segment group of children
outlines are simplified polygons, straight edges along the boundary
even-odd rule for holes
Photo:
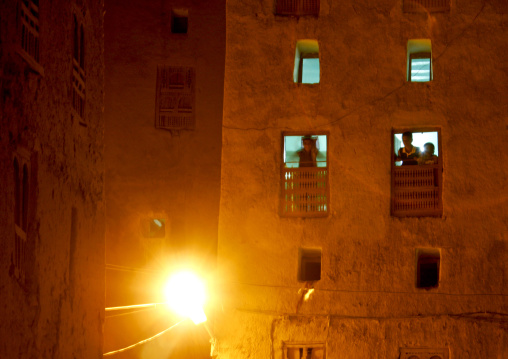
[[[424,144],[424,149],[422,153],[419,148],[412,145],[412,132],[403,132],[402,139],[404,146],[398,150],[398,155],[395,160],[398,161],[402,161],[402,165],[421,165],[438,164],[438,157],[434,154],[435,150],[434,144],[430,142]],[[303,148],[298,152],[299,158],[299,167],[316,167],[316,159],[318,152],[316,145],[316,139],[309,135],[307,135],[302,137]]]
[[[434,155],[435,147],[433,143],[429,142],[424,144],[424,150],[422,153],[419,148],[412,145],[412,132],[404,132],[402,136],[402,140],[404,144],[404,147],[400,148],[397,155],[396,161],[402,161],[402,165],[415,165],[438,164],[438,157]]]

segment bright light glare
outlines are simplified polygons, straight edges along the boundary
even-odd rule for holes
[[[162,223],[157,219],[154,219],[153,221],[158,227],[162,227]]]
[[[304,301],[307,301],[310,297],[313,292],[314,292],[314,288],[312,288],[308,290],[306,294],[305,292],[304,299]]]
[[[203,306],[206,298],[205,289],[204,285],[197,276],[190,272],[179,272],[171,277],[164,288],[164,293],[167,303],[174,311],[183,316],[189,317],[196,325],[207,320],[206,316],[203,310]]]

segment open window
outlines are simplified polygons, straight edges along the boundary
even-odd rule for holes
[[[171,32],[175,34],[187,34],[188,28],[188,9],[173,9],[172,11],[171,24]]]
[[[426,249],[417,249],[416,255],[417,257],[417,288],[426,288],[426,289],[438,287],[439,283],[440,263],[440,249],[424,248]]]
[[[298,281],[317,281],[321,279],[321,255],[322,251],[318,248],[299,248],[299,260]]]
[[[282,151],[281,180],[281,215],[285,216],[304,217],[318,217],[327,216],[329,209],[328,161],[327,157],[328,137],[328,133],[309,133],[283,133],[282,143],[283,147]]]
[[[398,217],[442,216],[442,158],[441,133],[439,128],[425,128],[423,129],[408,129],[392,130],[392,151],[391,211],[392,215]]]
[[[427,39],[414,39],[408,41],[407,48],[407,81],[412,82],[427,82],[432,81],[433,77],[432,60],[431,41]]]
[[[320,82],[320,73],[319,50],[319,46],[317,40],[299,40],[296,45],[295,62],[293,77],[295,83],[310,84],[315,84]]]

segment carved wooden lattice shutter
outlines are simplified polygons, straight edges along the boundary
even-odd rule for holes
[[[195,72],[193,67],[158,66],[157,71],[156,116],[155,123],[155,127],[165,129],[172,130],[195,129]]]
[[[281,15],[297,16],[314,15],[316,16],[319,15],[320,4],[320,0],[277,0],[276,9],[276,14]]]

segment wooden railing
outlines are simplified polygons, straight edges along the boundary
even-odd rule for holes
[[[407,166],[393,167],[392,178],[392,215],[400,217],[411,216],[440,216],[442,213],[442,201],[441,174],[442,170],[440,165],[415,165],[413,166]]]
[[[301,16],[308,15],[319,15],[320,5],[320,0],[277,0],[276,5],[276,14],[279,15]]]
[[[406,12],[450,12],[450,0],[403,0],[403,11]]]
[[[281,215],[285,216],[304,217],[320,217],[328,215],[329,206],[328,202],[329,198],[328,173],[327,167],[306,167],[302,168],[283,168],[281,174],[281,182],[282,186],[281,193]]]

